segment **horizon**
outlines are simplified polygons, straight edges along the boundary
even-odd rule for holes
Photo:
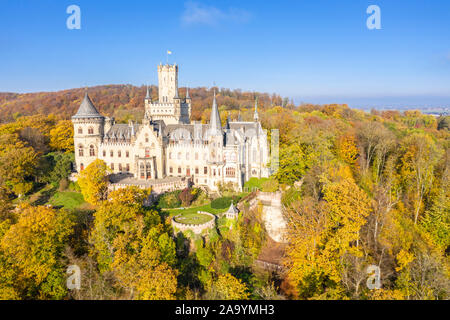
[[[389,107],[450,107],[450,45],[447,39],[450,29],[450,3],[442,0],[431,1],[370,1],[360,0],[342,4],[322,0],[312,3],[283,1],[279,3],[261,4],[255,1],[176,1],[169,3],[143,3],[136,1],[110,3],[105,1],[88,2],[84,0],[54,2],[46,0],[37,4],[30,1],[6,1],[0,14],[0,38],[5,45],[0,54],[0,66],[7,76],[0,78],[0,91],[16,93],[50,92],[111,83],[141,85],[157,83],[156,65],[166,61],[180,65],[180,87],[218,87],[272,93],[293,99],[295,103],[344,103],[354,108]],[[79,5],[81,12],[81,30],[69,30],[65,24],[69,16],[65,10],[72,4]],[[370,4],[379,5],[381,12],[381,30],[369,30],[365,23],[370,15],[365,12]],[[172,51],[172,55],[166,56],[166,50]]]

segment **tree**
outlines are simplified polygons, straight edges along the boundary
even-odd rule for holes
[[[52,298],[61,299],[66,295],[65,274],[61,260],[64,248],[72,231],[73,221],[67,212],[44,207],[25,206],[19,209],[20,213],[18,221],[7,230],[0,242],[0,255],[3,261],[3,269],[5,265],[9,266],[8,275],[15,278],[7,280],[11,282],[10,293],[14,292],[22,298],[38,298],[47,299]]]
[[[249,299],[249,295],[248,290],[245,284],[240,281],[230,274],[228,273],[223,275],[219,275],[217,279],[213,284],[208,293],[208,298],[212,300],[245,300]]]
[[[149,195],[149,190],[143,190],[137,187],[128,187],[111,192],[109,200],[102,202],[94,216],[94,226],[90,236],[90,241],[93,245],[92,255],[96,257],[102,273],[112,271],[122,287],[129,292],[129,298],[156,299],[166,299],[173,298],[176,290],[176,281],[177,271],[172,267],[176,264],[175,243],[168,235],[163,224],[161,224],[159,215],[154,211],[145,209],[143,204]]]
[[[56,125],[50,132],[50,146],[52,149],[57,150],[68,152],[74,152],[73,137],[73,123],[69,120],[60,120]]]
[[[280,156],[279,167],[275,175],[276,179],[281,183],[292,184],[300,179],[305,173],[308,165],[307,164],[306,157],[302,147],[296,144],[294,144],[289,146],[280,148]]]
[[[6,186],[10,190],[20,197],[31,190],[33,186],[33,182],[31,180],[36,168],[38,160],[37,155],[32,147],[27,147],[21,142],[17,142],[14,144],[8,144],[0,146],[0,185]]]
[[[401,170],[401,174],[405,182],[406,188],[410,189],[413,185],[414,195],[413,205],[414,209],[414,224],[417,224],[420,212],[423,210],[423,198],[429,191],[432,185],[434,177],[433,171],[443,152],[435,143],[429,135],[416,133],[406,138],[403,144],[403,155],[401,158],[402,165]]]
[[[108,185],[108,180],[107,176],[109,172],[109,169],[103,160],[97,159],[91,163],[88,167],[79,174],[78,183],[80,187],[85,200],[90,203],[94,205],[98,204],[102,201],[106,199],[107,195]]]

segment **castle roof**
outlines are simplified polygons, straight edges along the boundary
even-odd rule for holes
[[[82,118],[104,118],[98,111],[95,107],[90,98],[87,92],[86,92],[83,100],[76,114],[72,117],[73,119]]]
[[[232,202],[228,210],[227,211],[228,214],[237,214],[238,212],[237,208],[235,207],[233,203]]]

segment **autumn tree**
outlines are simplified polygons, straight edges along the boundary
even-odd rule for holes
[[[149,191],[140,189],[136,187],[129,187],[112,192],[108,201],[104,201],[99,207],[94,216],[94,225],[90,238],[93,248],[92,254],[96,257],[101,272],[112,271],[119,282],[129,293],[129,298],[156,299],[173,299],[177,287],[176,282],[177,272],[174,268],[175,260],[175,243],[169,236],[157,213],[151,210],[146,210],[143,205],[144,201],[149,195]]]
[[[208,299],[215,300],[245,300],[249,299],[249,295],[248,290],[244,283],[237,279],[232,275],[228,273],[223,275],[219,275],[217,279],[213,284],[207,294]]]
[[[50,132],[50,147],[55,150],[58,150],[68,152],[74,152],[73,137],[73,123],[69,120],[60,120],[56,125]]]
[[[67,293],[65,283],[65,271],[61,260],[64,248],[72,231],[73,221],[67,212],[44,207],[36,207],[26,206],[20,208],[20,214],[17,223],[11,225],[4,234],[0,242],[0,262],[2,270],[8,270],[6,274],[1,274],[7,284],[1,290],[0,295],[15,295],[21,298],[62,299]]]
[[[108,183],[108,177],[109,169],[103,160],[97,159],[90,164],[87,168],[80,173],[78,179],[78,183],[80,187],[85,200],[90,203],[96,205],[102,201],[106,199],[107,195]]]

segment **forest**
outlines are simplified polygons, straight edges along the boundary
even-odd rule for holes
[[[69,180],[73,159],[73,131],[70,119],[81,101],[85,88],[58,92],[25,94],[1,93],[0,101],[0,299],[224,299],[441,300],[450,298],[450,230],[449,117],[436,117],[415,111],[373,111],[369,113],[342,105],[297,105],[277,95],[221,89],[217,96],[222,121],[241,115],[244,120],[251,120],[255,97],[258,96],[260,120],[264,129],[279,129],[280,148],[279,169],[265,182],[251,181],[263,191],[282,191],[283,212],[288,226],[288,241],[282,257],[283,273],[276,273],[258,267],[254,264],[269,240],[262,220],[260,207],[250,208],[247,201],[250,194],[238,193],[221,186],[219,200],[194,187],[163,196],[150,207],[142,205],[150,191],[130,187],[107,194],[108,168],[100,159],[81,172],[76,183]],[[171,210],[181,205],[187,207],[225,207],[232,199],[239,202],[241,210],[236,221],[220,221],[219,227],[201,236],[174,231],[170,223]],[[142,117],[145,87],[116,85],[89,88],[89,94],[101,113],[123,122]],[[208,122],[213,92],[213,88],[194,88],[189,90],[193,101],[192,120]],[[69,290],[66,285],[68,265],[78,265],[83,272],[80,290]],[[381,288],[372,290],[367,287],[367,268],[370,264],[380,268]],[[152,86],[152,94],[156,99],[157,89]]]

